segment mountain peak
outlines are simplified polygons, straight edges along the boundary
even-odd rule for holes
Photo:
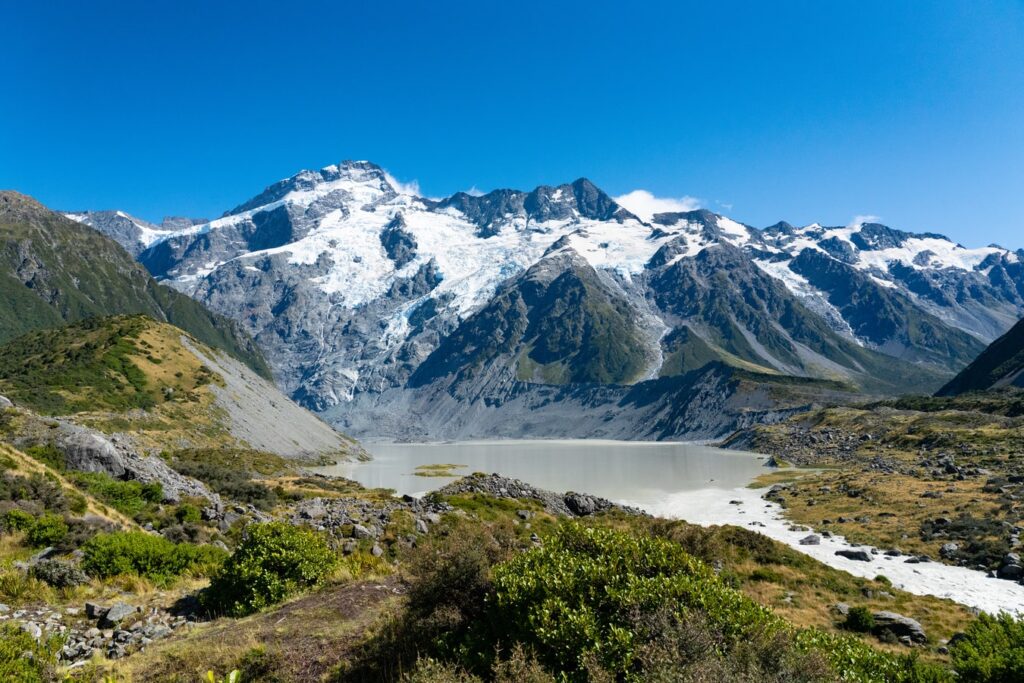
[[[346,160],[317,170],[303,170],[268,187],[259,195],[225,213],[224,216],[235,215],[285,199],[289,194],[314,191],[328,184],[344,184],[346,180],[353,184],[364,185],[386,194],[397,194],[397,190],[390,183],[384,170],[378,165],[368,161],[358,161]]]

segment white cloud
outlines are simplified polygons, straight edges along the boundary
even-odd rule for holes
[[[388,183],[400,194],[407,194],[417,196],[421,196],[420,192],[421,192],[419,184],[417,180],[413,180],[409,182],[402,182],[389,173],[385,171],[385,177]]]
[[[847,226],[847,228],[854,229],[858,229],[863,223],[875,223],[880,221],[880,217],[875,215],[856,215]]]
[[[645,221],[649,221],[653,215],[659,213],[692,211],[701,208],[701,203],[699,199],[688,196],[677,198],[657,197],[645,190],[638,189],[614,198],[618,204]]]
[[[471,196],[477,197],[482,196],[486,193],[478,188],[478,187],[474,185],[465,191],[465,193]]]

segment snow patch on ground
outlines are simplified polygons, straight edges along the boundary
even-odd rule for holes
[[[762,498],[763,489],[738,488],[730,490],[712,489],[671,494],[661,503],[644,506],[652,514],[706,526],[730,524],[747,528],[779,541],[830,566],[860,577],[873,578],[880,574],[889,578],[896,587],[914,594],[939,596],[993,614],[1003,611],[1024,615],[1024,585],[1010,581],[992,578],[983,572],[931,562],[906,564],[907,556],[887,557],[880,552],[869,562],[854,561],[834,554],[837,550],[854,548],[871,549],[865,546],[852,546],[841,537],[821,538],[821,545],[800,545],[798,541],[812,532],[790,530],[792,524],[783,518],[781,507]],[[741,501],[739,505],[729,503],[733,500]],[[627,500],[623,503],[637,505]]]

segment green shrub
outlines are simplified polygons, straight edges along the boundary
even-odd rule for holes
[[[1007,683],[1024,681],[1024,622],[1004,613],[996,617],[984,613],[968,626],[965,633],[954,638],[950,645],[950,654],[953,665],[963,683]]]
[[[187,503],[182,503],[175,511],[175,517],[179,523],[186,524],[197,524],[202,521],[202,516],[198,507]]]
[[[140,493],[142,498],[149,503],[159,504],[163,499],[163,493],[162,484],[158,482],[149,482],[141,485]]]
[[[69,506],[69,510],[76,515],[83,515],[88,509],[88,502],[85,496],[75,490],[68,496]]]
[[[124,481],[118,480],[104,473],[89,472],[91,473],[76,473],[71,476],[73,482],[102,502],[112,507],[123,514],[132,517],[140,514],[149,507],[150,502],[146,495],[152,495],[151,491],[147,494],[144,490],[144,485],[135,481]]]
[[[38,473],[34,473],[26,477],[11,473],[4,473],[0,478],[0,501],[34,501],[47,510],[55,512],[65,512],[68,508],[62,487],[51,479]]]
[[[251,504],[262,510],[269,510],[279,502],[276,494],[273,489],[253,479],[252,475],[244,467],[237,463],[231,464],[219,461],[198,459],[195,452],[189,452],[184,455],[180,454],[169,461],[171,466],[181,474],[201,481],[221,495],[237,501]]]
[[[782,583],[784,579],[780,573],[771,569],[761,567],[756,569],[751,573],[750,578],[753,581],[775,583]]]
[[[0,628],[0,680],[15,681],[22,683],[42,683],[56,679],[56,657],[63,643],[59,636],[44,637],[38,641],[12,624],[7,624]]]
[[[850,609],[843,624],[843,628],[854,632],[865,633],[870,633],[875,627],[875,622],[873,614],[870,609],[862,606],[858,606]]]
[[[913,661],[877,651],[852,636],[835,636],[811,629],[799,631],[769,610],[724,584],[708,566],[688,554],[677,544],[661,539],[639,536],[567,522],[542,545],[493,568],[492,625],[497,639],[520,643],[535,652],[540,662],[569,680],[587,680],[595,670],[604,672],[613,680],[650,680],[653,674],[673,670],[680,677],[691,675],[687,662],[695,652],[718,651],[721,655],[707,662],[723,681],[749,677],[758,680],[770,673],[779,681],[827,680],[835,676],[814,664],[815,657],[847,681],[901,681],[917,675]],[[694,632],[692,624],[698,622],[704,625]]]
[[[38,444],[24,449],[26,454],[56,470],[63,471],[66,469],[65,455],[52,444]]]
[[[211,611],[239,616],[254,612],[276,603],[301,589],[317,585],[334,567],[337,559],[322,536],[312,531],[281,522],[271,522],[248,526],[239,545],[214,577],[209,588],[203,595],[203,604]]]
[[[6,512],[4,516],[3,523],[4,528],[8,531],[26,531],[34,525],[35,521],[35,517],[29,513],[19,509],[11,509]]]
[[[99,533],[82,546],[84,555],[80,566],[93,577],[105,578],[121,574],[135,574],[160,582],[169,580],[187,571],[206,573],[221,563],[227,554],[221,549],[207,545],[176,544],[160,536],[139,532]]]
[[[37,547],[52,546],[64,539],[68,532],[68,526],[63,517],[53,514],[45,514],[37,519],[27,532],[26,541],[32,546]]]

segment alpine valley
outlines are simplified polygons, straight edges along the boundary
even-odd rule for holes
[[[1024,315],[1024,252],[997,247],[966,248],[934,233],[914,234],[871,222],[839,226],[777,224],[759,229],[705,210],[637,216],[584,178],[562,186],[427,198],[410,191],[373,162],[347,162],[283,179],[213,221],[174,218],[156,226],[117,211],[65,213],[116,240],[159,280],[241,326],[255,341],[283,392],[350,434],[420,440],[485,437],[575,437],[633,439],[711,439],[755,423],[776,422],[815,403],[870,396],[933,392],[944,385]]]

